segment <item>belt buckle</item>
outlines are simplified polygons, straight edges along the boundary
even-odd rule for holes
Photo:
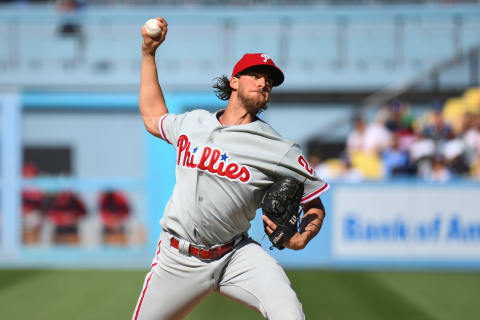
[[[190,244],[190,254],[203,260],[209,260],[212,258],[205,256],[208,255],[209,255],[210,251],[207,246],[197,245]]]

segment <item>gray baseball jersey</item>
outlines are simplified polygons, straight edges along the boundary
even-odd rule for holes
[[[166,114],[159,121],[159,128],[162,138],[176,148],[176,183],[173,193],[166,206],[163,217],[160,221],[162,228],[192,243],[209,246],[228,242],[250,229],[250,220],[254,219],[256,211],[260,206],[264,191],[279,176],[291,176],[304,183],[304,193],[302,204],[317,197],[329,188],[328,184],[317,177],[303,155],[298,145],[282,137],[266,123],[260,119],[244,125],[222,126],[217,117],[222,111],[214,113],[203,110],[196,110],[179,115]]]

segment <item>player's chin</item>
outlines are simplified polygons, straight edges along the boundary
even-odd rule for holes
[[[255,101],[255,105],[261,107],[262,107],[268,103],[269,99],[269,95],[265,93],[257,93],[256,97],[253,100]]]
[[[255,113],[255,114],[263,110],[266,110],[268,106],[267,105],[268,100],[264,100],[260,101],[257,101],[257,103],[252,104],[249,109]]]
[[[263,95],[255,94],[255,96],[248,96],[248,98],[244,99],[243,98],[244,105],[249,112],[255,114],[262,110],[266,110],[267,109],[268,97],[269,96],[265,97]]]

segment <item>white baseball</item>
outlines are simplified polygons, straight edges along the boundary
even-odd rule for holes
[[[145,22],[144,26],[146,30],[146,32],[151,38],[155,38],[161,35],[162,29],[162,28],[158,26],[158,20],[154,19],[150,19]]]

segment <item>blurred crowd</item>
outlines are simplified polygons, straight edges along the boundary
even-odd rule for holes
[[[338,179],[352,181],[387,179],[394,177],[417,177],[430,181],[437,181],[444,182],[456,177],[480,179],[480,88],[472,88],[465,91],[462,97],[450,98],[442,104],[434,104],[425,114],[415,116],[409,103],[402,101],[395,100],[379,110],[374,120],[369,122],[360,115],[355,116],[352,122],[352,130],[347,137],[345,150],[339,158],[331,159],[320,162],[314,157],[310,159],[316,173],[321,177],[327,180]]]
[[[88,219],[94,223],[88,226],[90,235],[95,228],[99,233],[93,237],[99,237],[99,243],[118,245],[125,245],[129,242],[127,229],[128,223],[132,216],[131,204],[126,194],[119,190],[111,189],[98,192],[95,207],[92,212],[88,212],[89,207],[80,193],[69,190],[63,190],[56,192],[47,192],[38,188],[30,186],[22,189],[23,237],[23,242],[28,245],[43,244],[66,244],[71,245],[82,244],[80,230]],[[23,176],[27,179],[36,177],[38,172],[34,164],[26,163],[23,168]]]

